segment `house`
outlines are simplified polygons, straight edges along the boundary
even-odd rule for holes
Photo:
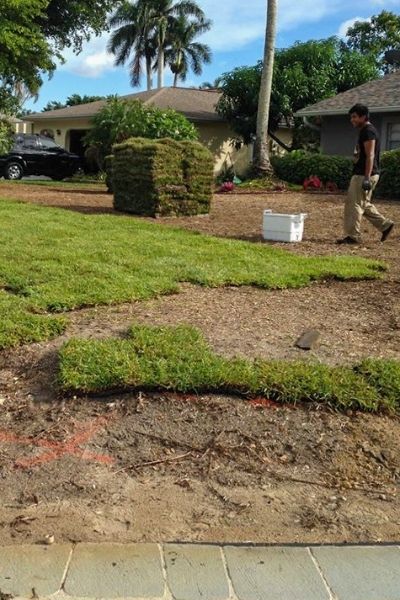
[[[400,70],[377,80],[371,81],[333,97],[324,100],[300,110],[295,116],[303,118],[306,122],[309,117],[319,117],[321,133],[321,149],[323,153],[352,156],[357,135],[350,123],[348,112],[355,103],[361,103],[369,107],[371,115],[371,120],[380,133],[382,150],[391,150],[400,147]]]
[[[231,141],[234,136],[227,123],[216,113],[216,105],[220,97],[220,92],[216,90],[202,90],[191,88],[183,88],[165,87],[165,88],[131,94],[121,97],[125,100],[139,100],[148,105],[153,105],[159,108],[172,108],[183,114],[198,128],[200,141],[210,148],[215,157],[215,173],[217,174],[233,166],[237,174],[243,174],[247,169],[252,159],[252,148],[244,145],[239,151],[233,148]],[[84,149],[82,139],[91,126],[91,119],[107,102],[103,100],[50,111],[31,114],[26,117],[25,121],[30,123],[30,133],[43,133],[51,135],[59,145],[72,152],[83,155]],[[285,143],[291,143],[291,129],[283,127],[279,131],[279,136]]]
[[[0,120],[5,120],[9,122],[13,127],[16,133],[24,133],[31,132],[31,128],[30,128],[29,124],[18,118],[7,115],[0,113]]]

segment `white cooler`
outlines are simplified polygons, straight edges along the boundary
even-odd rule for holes
[[[304,221],[308,215],[304,213],[294,214],[289,214],[273,213],[272,210],[265,210],[263,217],[263,238],[266,240],[286,242],[300,242],[302,239],[304,228]]]

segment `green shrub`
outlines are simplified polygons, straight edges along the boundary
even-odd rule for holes
[[[10,122],[7,118],[0,115],[0,155],[8,153],[12,146],[14,130]]]
[[[329,182],[335,183],[339,189],[346,189],[350,182],[352,171],[352,161],[345,157],[333,155],[325,155],[313,153],[307,153],[301,150],[297,150],[282,156],[277,156],[271,157],[271,162],[277,177],[285,181],[296,184],[302,184],[306,178],[315,175],[325,184]]]
[[[139,101],[129,101],[111,97],[106,104],[92,119],[92,127],[85,137],[84,141],[87,146],[96,148],[99,153],[99,168],[103,168],[104,157],[111,154],[112,146],[133,137],[139,137],[151,139],[161,139],[166,137],[177,140],[198,140],[198,132],[195,126],[182,114],[172,109],[162,109],[152,106],[148,106]]]
[[[171,215],[191,215],[209,212],[212,194],[213,172],[213,159],[211,153],[198,142],[179,142],[171,139],[149,140],[142,138],[132,138],[113,147],[114,154],[112,180],[114,191],[114,207],[118,210],[146,216]]]
[[[105,173],[106,173],[105,182],[109,193],[113,193],[113,167],[114,155],[110,155],[106,156],[104,161]]]
[[[382,171],[381,176],[377,190],[377,194],[383,197],[387,197],[395,199],[400,199],[400,149],[383,153],[381,163],[381,167]]]
[[[284,403],[318,402],[333,406],[342,410],[352,409],[376,412],[381,409],[395,410],[399,408],[400,378],[400,363],[396,361],[365,361],[360,367],[332,367],[315,363],[236,359],[226,359],[214,353],[200,332],[193,327],[182,325],[175,327],[159,327],[136,325],[130,329],[130,339],[86,340],[72,339],[60,349],[59,383],[64,391],[92,393],[121,388],[164,389],[181,392],[223,392],[262,396],[269,399]]]

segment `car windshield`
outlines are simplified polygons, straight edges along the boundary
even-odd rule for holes
[[[51,138],[41,137],[40,139],[40,143],[43,149],[48,150],[53,150],[60,149],[60,145],[59,147]]]

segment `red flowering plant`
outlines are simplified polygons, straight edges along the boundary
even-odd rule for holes
[[[323,184],[321,180],[320,180],[318,176],[312,175],[304,180],[303,185],[304,190],[309,191],[307,190],[313,191],[322,190],[323,188]]]
[[[231,192],[234,190],[235,186],[233,182],[231,181],[226,181],[222,183],[219,189],[220,192],[225,192],[223,193]]]

